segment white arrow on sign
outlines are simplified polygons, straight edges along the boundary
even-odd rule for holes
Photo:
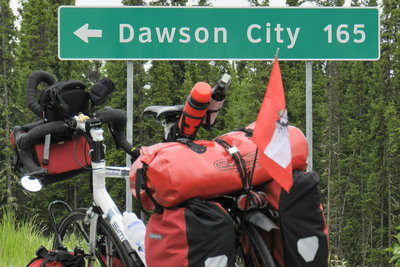
[[[89,29],[89,24],[87,23],[74,32],[74,34],[86,43],[88,43],[88,38],[91,37],[102,37],[102,30]]]

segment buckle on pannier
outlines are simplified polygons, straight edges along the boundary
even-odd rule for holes
[[[227,149],[227,150],[230,155],[232,155],[239,152],[238,148],[234,146],[231,147]]]

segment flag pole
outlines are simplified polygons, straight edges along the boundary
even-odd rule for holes
[[[252,169],[250,179],[250,186],[252,183],[253,176],[255,169],[258,153],[258,148],[256,145],[256,148],[254,160]],[[279,53],[279,47],[278,47],[275,54],[275,58],[277,58]]]
[[[258,147],[256,147],[255,155],[254,158],[253,165],[250,177],[250,183],[248,184],[252,185],[252,181],[256,165],[257,158],[258,154]]]

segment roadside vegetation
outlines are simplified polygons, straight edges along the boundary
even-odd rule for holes
[[[45,236],[44,234],[46,227],[34,216],[19,222],[13,212],[8,211],[3,213],[0,223],[0,262],[2,266],[16,267],[25,266],[29,263],[31,259],[35,257],[35,251],[40,245],[44,245],[47,248],[51,248],[51,238]]]

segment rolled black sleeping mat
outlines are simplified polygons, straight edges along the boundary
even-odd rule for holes
[[[48,86],[55,84],[57,81],[51,74],[45,71],[36,71],[32,73],[31,73],[28,78],[26,94],[26,99],[28,107],[32,110],[32,112],[41,118],[42,118],[43,112],[41,107],[38,102],[36,98],[37,89],[38,85],[42,82],[45,82]]]

